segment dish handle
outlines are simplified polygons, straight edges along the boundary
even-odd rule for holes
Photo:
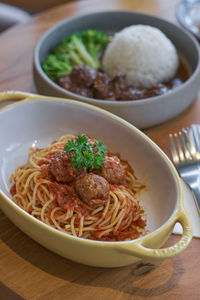
[[[41,100],[41,98],[45,98],[45,96],[43,96],[35,94],[25,92],[17,91],[7,91],[0,93],[0,102],[17,101],[29,100],[34,99],[38,99],[38,96]]]
[[[182,210],[177,212],[177,213],[170,224],[170,228],[175,226],[176,223],[179,222],[183,228],[183,232],[182,236],[179,241],[172,246],[166,248],[156,249],[152,249],[145,246],[143,245],[147,245],[150,241],[151,243],[150,239],[156,240],[157,239],[156,234],[153,236],[148,236],[144,237],[137,241],[132,243],[133,244],[127,244],[121,247],[119,251],[122,253],[134,256],[145,259],[155,260],[159,260],[169,258],[171,258],[177,255],[183,251],[189,244],[192,238],[193,233],[192,228],[192,224],[189,216],[185,210],[186,209],[182,209]]]

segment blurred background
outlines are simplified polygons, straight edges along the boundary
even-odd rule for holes
[[[10,0],[6,0],[1,2],[0,3],[0,32],[2,32],[12,26],[18,23],[23,23],[27,21],[30,17],[32,15],[36,13],[50,8],[60,4],[63,4],[74,1],[76,0],[41,0],[43,1],[35,0],[16,0],[14,1]]]

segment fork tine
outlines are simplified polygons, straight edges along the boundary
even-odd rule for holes
[[[170,146],[171,153],[171,157],[175,165],[176,164],[180,161],[179,160],[178,153],[177,153],[174,141],[173,136],[172,134],[169,134],[170,144],[171,148]]]
[[[178,132],[178,134],[175,133],[174,135],[176,142],[176,146],[177,148],[180,161],[182,162],[186,159],[185,158],[183,150],[183,144],[180,139],[181,137],[181,132]]]
[[[191,138],[189,132],[190,134],[189,128],[185,129],[186,128],[182,128],[182,132],[181,137],[183,144],[184,152],[186,159],[193,160],[191,159],[195,158],[196,152],[196,150],[192,142],[191,143]]]
[[[200,130],[199,126],[192,125],[190,131],[191,135],[192,135],[195,146],[198,152],[200,152]]]
[[[176,132],[173,136],[172,134],[169,135],[171,148],[169,149],[171,149],[171,153],[172,159],[175,165],[176,164],[177,164],[183,161],[184,161],[184,155],[182,151],[180,142],[178,136],[178,135]]]

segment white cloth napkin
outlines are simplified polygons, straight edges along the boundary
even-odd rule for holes
[[[183,189],[183,198],[185,207],[187,211],[191,218],[193,226],[193,236],[196,237],[200,238],[200,217],[197,211],[197,210],[193,196],[188,186],[181,180]],[[178,234],[182,234],[183,231],[181,225],[178,223],[177,223],[174,228],[173,233]]]

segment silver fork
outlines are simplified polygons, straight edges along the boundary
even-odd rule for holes
[[[185,181],[192,191],[194,196],[195,203],[200,216],[200,128],[196,125],[192,125],[190,129],[188,128],[186,129],[184,128],[179,132],[172,135],[172,134],[169,135],[171,148],[171,154],[172,160],[181,178]]]

